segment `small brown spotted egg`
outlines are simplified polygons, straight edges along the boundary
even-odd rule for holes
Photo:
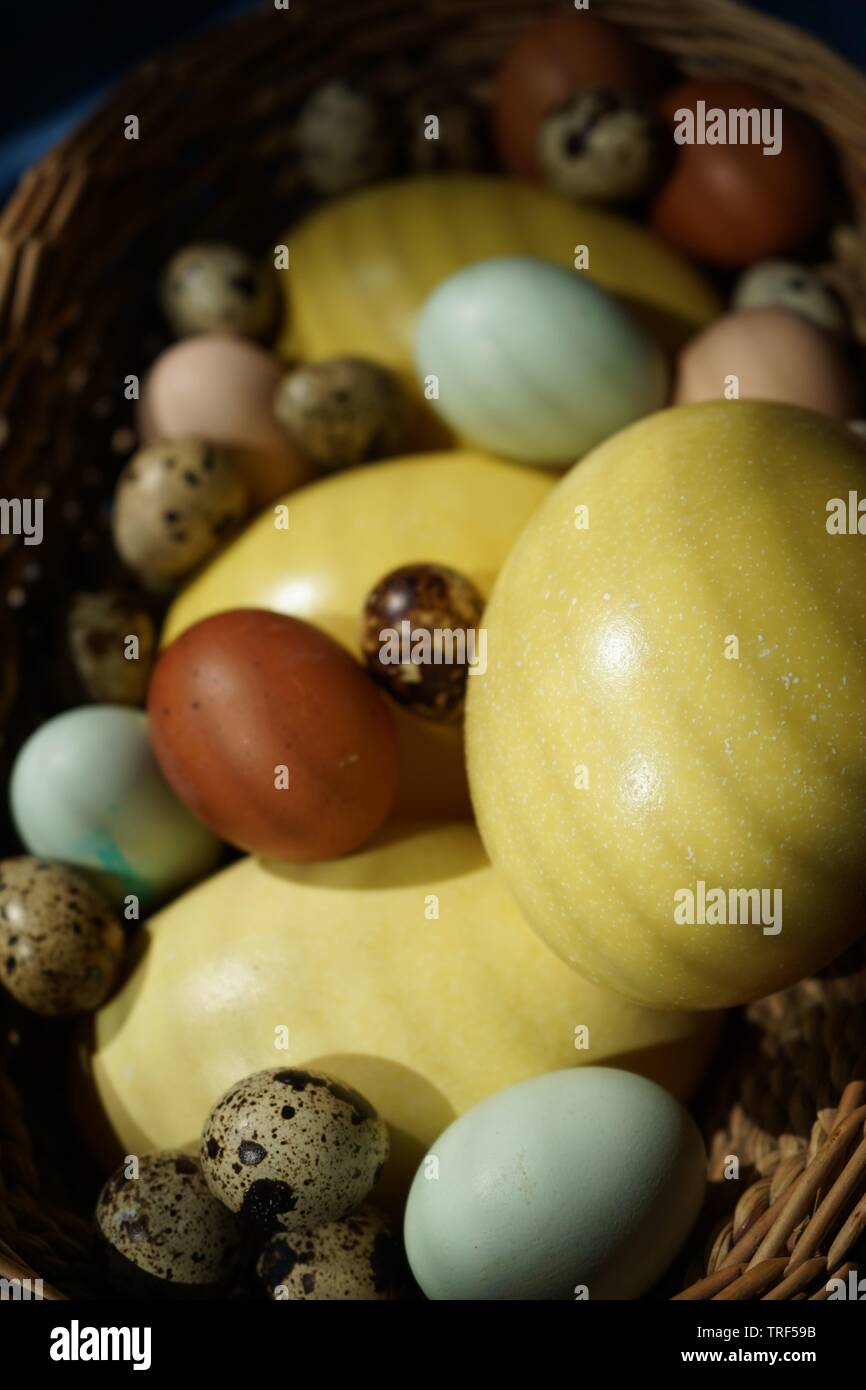
[[[405,1259],[401,1245],[385,1217],[372,1205],[364,1205],[355,1212],[308,1232],[282,1233],[272,1236],[262,1250],[257,1266],[257,1274],[270,1298],[276,1301],[381,1301],[399,1298],[407,1286]]]
[[[733,307],[738,310],[770,308],[781,308],[800,315],[826,331],[843,336],[847,327],[846,316],[841,302],[815,271],[799,263],[782,260],[767,260],[752,266],[742,274],[735,285],[732,299]]]
[[[196,1160],[181,1152],[165,1152],[138,1158],[131,1155],[104,1185],[96,1205],[96,1226],[107,1248],[109,1270],[121,1290],[138,1296],[207,1296],[227,1286],[237,1267],[244,1235],[236,1218],[212,1196]]]
[[[295,134],[300,162],[307,181],[318,191],[327,194],[337,194],[378,179],[388,171],[393,161],[393,144],[381,108],[372,97],[340,81],[334,81],[316,90],[303,105],[298,115]]]
[[[483,633],[479,626],[484,606],[482,596],[471,581],[449,567],[428,563],[403,566],[384,576],[366,598],[362,619],[361,648],[368,670],[396,701],[421,718],[438,721],[457,721],[462,717],[469,667],[481,669],[485,654]]]
[[[93,1011],[105,1000],[115,980],[124,954],[124,935],[119,922],[104,898],[83,876],[65,866],[28,856],[0,861],[0,979],[17,1001],[41,1016],[68,1017]]]
[[[648,190],[659,168],[663,139],[661,127],[656,117],[627,92],[604,88],[582,88],[549,113],[540,124],[537,137],[539,161],[547,186],[570,198],[610,203],[621,202],[640,196]]]
[[[192,437],[159,443],[138,452],[121,473],[115,493],[112,521],[114,544],[122,560],[145,580],[177,580],[190,572],[223,543],[246,514],[247,492],[231,452]]]
[[[163,311],[174,332],[180,337],[207,332],[225,332],[255,339],[265,336],[275,324],[277,309],[276,281],[273,275],[243,250],[228,244],[214,242],[190,245],[178,252],[169,263],[162,277],[161,296]]]
[[[144,701],[155,642],[154,620],[138,598],[114,590],[94,593],[77,593],[71,600],[67,617],[67,640],[79,694],[93,701],[137,706]]]
[[[274,401],[275,414],[301,452],[322,471],[332,471],[402,453],[408,445],[412,423],[412,408],[402,387],[393,374],[373,362],[347,357],[303,365],[284,377],[277,389]]]
[[[376,1182],[388,1152],[387,1127],[365,1099],[331,1077],[302,1070],[284,1068],[257,1072],[235,1085],[215,1104],[202,1131],[201,1166],[213,1194],[247,1223],[263,1230],[306,1230],[340,1218],[363,1202]]]

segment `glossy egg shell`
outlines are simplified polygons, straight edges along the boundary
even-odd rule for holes
[[[147,904],[161,899],[213,868],[220,854],[220,843],[176,798],[159,771],[150,746],[145,712],[121,706],[99,705],[68,710],[39,727],[23,745],[14,764],[10,785],[10,806],[19,835],[32,854],[92,870],[114,902],[134,893]]]
[[[656,82],[651,55],[635,46],[624,31],[586,12],[552,15],[529,28],[508,51],[497,74],[493,100],[494,131],[499,152],[507,168],[516,175],[528,178],[538,177],[537,131],[543,117],[584,85],[619,88],[638,95],[650,95]]]
[[[740,267],[799,247],[819,231],[828,207],[826,172],[829,156],[815,129],[800,114],[785,108],[782,117],[782,145],[777,155],[765,155],[760,144],[686,144],[678,147],[672,170],[651,206],[653,228],[682,253],[719,267]],[[777,99],[747,84],[698,80],[684,83],[665,94],[660,106],[661,116],[673,126],[679,109],[696,110],[698,101],[705,101],[708,109],[776,109]]]
[[[386,572],[420,560],[440,563],[464,573],[485,597],[515,538],[553,484],[545,474],[468,451],[403,458],[352,470],[312,484],[287,497],[289,529],[276,528],[273,516],[266,512],[189,584],[168,612],[162,642],[169,642],[198,620],[233,607],[250,606],[274,609],[317,624],[360,658],[363,609],[368,593]],[[412,818],[447,818],[470,814],[461,724],[449,726],[422,719],[391,702],[400,744],[400,778],[397,813]]]
[[[148,694],[151,736],[158,763],[181,800],[224,839],[237,847],[279,859],[312,860],[335,857],[358,847],[383,821],[393,805],[398,775],[397,740],[389,710],[366,672],[334,640],[308,623],[266,610],[242,609],[219,614],[192,626],[163,652],[155,667]]]
[[[602,445],[566,476],[524,531],[508,559],[485,612],[490,656],[485,677],[469,684],[466,740],[474,807],[488,851],[541,936],[581,973],[648,1005],[665,1008],[724,1007],[762,997],[815,972],[862,933],[866,801],[866,553],[860,536],[828,534],[828,501],[866,487],[863,450],[844,426],[816,413],[767,402],[725,401],[669,409],[630,427]],[[699,883],[725,891],[766,889],[768,916],[781,891],[780,931],[769,921],[679,922],[674,915],[684,889],[697,896]]]
[[[641,415],[660,408],[666,400],[668,370],[660,350],[617,300],[579,273],[530,257],[503,257],[471,265],[443,282],[426,301],[418,320],[415,351],[416,372],[421,386],[435,378],[438,395],[433,406],[460,435],[479,446],[525,463],[546,466],[568,466],[598,442]]]
[[[431,1178],[429,1163],[422,1163],[411,1188],[404,1224],[406,1250],[413,1273],[428,1298],[442,1300],[633,1299],[648,1291],[673,1260],[699,1213],[706,1183],[706,1157],[698,1127],[680,1104],[657,1084],[615,1068],[590,1067],[541,1075],[489,1096],[457,1120],[430,1148],[439,1165]]]
[[[627,219],[591,206],[577,205],[544,189],[491,175],[451,174],[408,178],[365,189],[324,206],[284,234],[291,251],[292,272],[281,277],[286,309],[281,355],[313,360],[349,354],[369,357],[397,371],[418,395],[411,363],[417,314],[428,295],[449,275],[476,262],[502,256],[533,256],[573,270],[576,246],[589,247],[588,277],[623,300],[654,338],[674,349],[721,310],[717,295],[697,271],[651,233]]]

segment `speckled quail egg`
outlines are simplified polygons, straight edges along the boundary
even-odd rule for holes
[[[482,167],[485,159],[486,147],[480,109],[462,94],[443,85],[412,93],[406,107],[409,165],[416,173],[432,173],[449,170],[470,170]]]
[[[388,1300],[399,1298],[409,1282],[402,1245],[384,1216],[372,1205],[364,1205],[355,1212],[307,1232],[281,1233],[272,1236],[263,1248],[257,1266],[257,1273],[270,1298],[276,1301],[315,1300],[333,1301]]]
[[[95,702],[134,705],[141,704],[145,696],[155,641],[154,621],[139,597],[109,590],[93,593],[77,593],[71,598],[66,621],[67,641],[79,694]]]
[[[63,865],[27,856],[0,861],[0,979],[18,1002],[44,1016],[67,1017],[92,1011],[104,1001],[113,985],[124,954],[124,935],[118,920],[101,894],[80,874]]]
[[[373,181],[387,172],[393,161],[393,144],[380,105],[369,95],[338,80],[318,88],[305,102],[298,115],[295,134],[297,147],[303,171],[308,181],[317,191],[328,194],[337,194]]]
[[[214,1106],[204,1126],[201,1149],[202,1168],[212,1193],[250,1224],[264,1230],[305,1230],[338,1219],[362,1203],[375,1184],[388,1153],[387,1127],[364,1097],[329,1076],[296,1069],[284,1068],[258,1072],[237,1083]]]
[[[145,580],[177,580],[193,570],[226,540],[247,511],[247,492],[230,451],[191,437],[156,444],[136,453],[120,475],[115,493],[112,528],[115,546],[121,558]]]
[[[663,144],[662,128],[656,116],[626,91],[591,87],[580,89],[560,105],[551,110],[539,125],[537,139],[538,157],[545,181],[550,188],[570,198],[609,203],[621,202],[640,196],[648,190],[658,170]]]
[[[196,1160],[181,1152],[165,1152],[137,1157],[131,1155],[103,1186],[95,1210],[97,1229],[106,1245],[110,1273],[124,1292],[141,1296],[208,1296],[225,1287],[236,1270],[244,1234],[236,1218],[212,1196]]]
[[[471,581],[450,567],[428,563],[399,567],[382,578],[366,597],[362,620],[361,647],[368,670],[398,703],[422,718],[439,721],[456,721],[462,718],[469,670],[481,670],[486,651],[480,625],[485,600]]]
[[[800,315],[826,331],[839,335],[845,334],[847,326],[845,312],[840,301],[814,270],[807,266],[786,260],[765,260],[750,267],[739,278],[734,288],[732,300],[733,307],[738,310],[772,308],[784,309]]]
[[[300,451],[322,471],[331,471],[399,454],[408,447],[414,413],[403,388],[392,373],[377,364],[360,358],[344,357],[306,364],[287,374],[278,385],[274,401],[274,412]]]
[[[180,337],[206,332],[221,331],[251,338],[262,338],[275,325],[277,309],[276,281],[272,272],[244,251],[229,244],[214,242],[189,245],[176,253],[164,271],[161,284],[161,300],[164,313],[174,332]]]

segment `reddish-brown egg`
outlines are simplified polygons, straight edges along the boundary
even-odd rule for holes
[[[362,845],[387,817],[396,795],[398,764],[396,734],[391,713],[370,678],[344,648],[312,624],[266,610],[238,609],[207,618],[185,631],[162,653],[152,676],[148,698],[152,745],[163,773],[179,798],[208,826],[229,843],[255,854],[293,861],[312,861],[336,857]]]
[[[636,95],[649,96],[656,88],[652,56],[634,45],[622,30],[582,10],[546,18],[526,31],[506,54],[497,76],[493,106],[494,132],[500,155],[509,172],[528,178],[540,178],[537,143],[538,127],[545,116],[582,86],[618,87]]]
[[[677,154],[670,174],[653,203],[650,217],[655,230],[680,251],[712,265],[739,268],[800,246],[819,230],[827,208],[827,153],[818,131],[802,116],[780,105],[772,95],[746,84],[702,80],[684,82],[663,96],[659,111],[676,133]],[[745,116],[732,121],[727,112],[757,112],[767,125],[759,136],[757,120],[749,114],[749,134],[759,142],[732,143],[731,134],[745,134]],[[725,134],[729,143],[678,143],[692,131],[696,134]],[[778,152],[764,154],[765,147],[774,148],[774,120],[780,138]],[[714,112],[725,112],[725,121],[719,121]]]

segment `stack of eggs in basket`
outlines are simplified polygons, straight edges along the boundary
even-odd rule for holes
[[[296,118],[296,157],[318,206],[258,248],[205,240],[178,248],[155,289],[176,338],[141,380],[136,447],[116,482],[111,534],[129,574],[128,591],[80,597],[68,633],[84,701],[38,727],[16,755],[9,796],[22,854],[0,863],[0,978],[21,1006],[74,1019],[75,1107],[108,1178],[95,1208],[109,1278],[143,1297],[249,1292],[273,1298],[637,1298],[654,1288],[685,1243],[703,1202],[706,1156],[687,1104],[711,1059],[723,1013],[824,967],[858,935],[866,800],[866,576],[859,495],[866,487],[854,345],[825,261],[830,167],[820,133],[765,93],[732,81],[667,77],[616,28],[577,10],[536,24],[504,56],[488,108],[446,89],[421,92],[398,118],[348,79],[315,90]]]

